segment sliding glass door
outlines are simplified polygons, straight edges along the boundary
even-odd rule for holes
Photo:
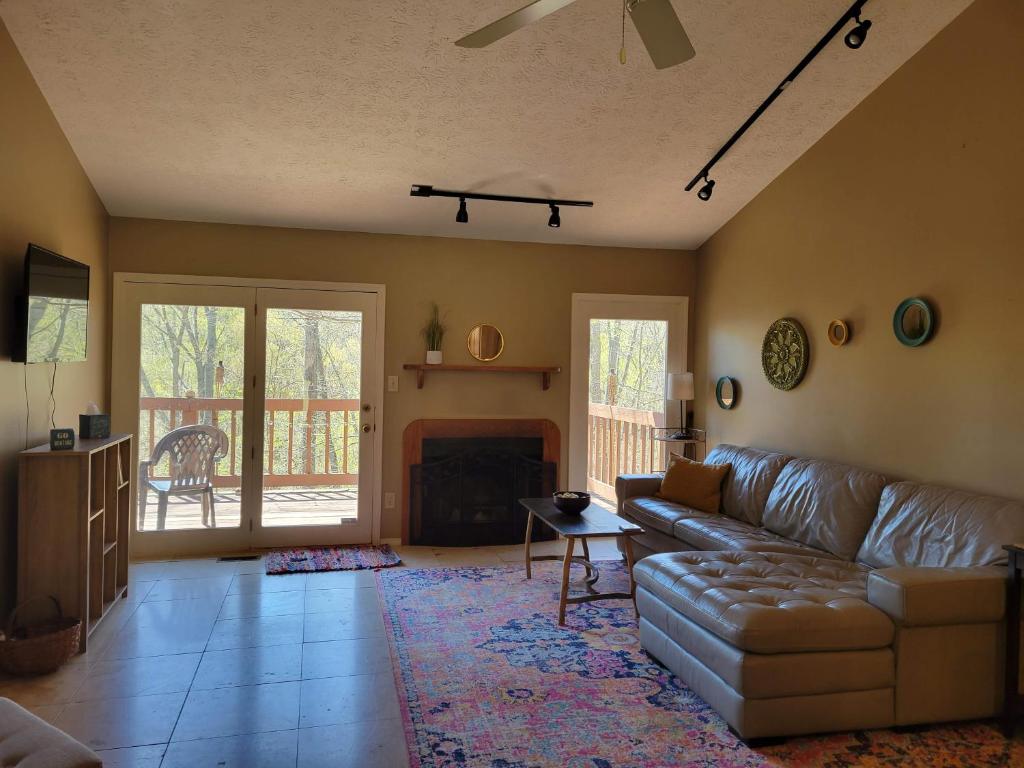
[[[376,429],[380,393],[378,352],[378,295],[373,292],[120,280],[115,283],[113,416],[116,428],[137,433],[135,534],[133,548],[137,556],[162,556],[305,544],[362,543],[372,541],[379,439]]]

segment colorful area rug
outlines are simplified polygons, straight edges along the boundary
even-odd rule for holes
[[[1024,743],[1004,740],[991,722],[929,728],[910,733],[879,731],[791,739],[778,746],[752,750],[730,734],[725,723],[704,702],[641,650],[633,607],[624,600],[569,606],[566,628],[558,628],[556,614],[560,575],[557,563],[537,563],[532,581],[525,581],[521,566],[452,569],[398,570],[378,574],[412,768],[648,768],[694,766],[722,768],[781,767],[847,768],[851,766],[1024,766]],[[601,563],[601,589],[625,590],[627,582],[621,564]]]
[[[400,565],[401,559],[389,546],[390,545],[364,545],[300,548],[271,551],[266,556],[266,574],[385,568]]]

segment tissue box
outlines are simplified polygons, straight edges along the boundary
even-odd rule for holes
[[[79,418],[79,436],[82,438],[108,438],[110,435],[110,417],[106,414],[81,414]]]

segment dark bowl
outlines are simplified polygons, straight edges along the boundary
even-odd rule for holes
[[[590,505],[591,499],[590,493],[578,491],[569,491],[578,495],[577,498],[571,498],[559,497],[557,492],[553,496],[553,501],[555,506],[563,513],[573,515],[578,515]]]

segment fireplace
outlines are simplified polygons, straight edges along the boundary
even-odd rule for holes
[[[550,495],[556,489],[558,481],[558,430],[552,422],[545,420],[507,419],[470,419],[466,420],[420,420],[408,425],[404,437],[405,480],[404,495],[403,543],[433,546],[474,546],[523,543],[527,514],[518,502],[520,498]],[[534,526],[532,539],[539,540],[552,537],[546,526]]]

